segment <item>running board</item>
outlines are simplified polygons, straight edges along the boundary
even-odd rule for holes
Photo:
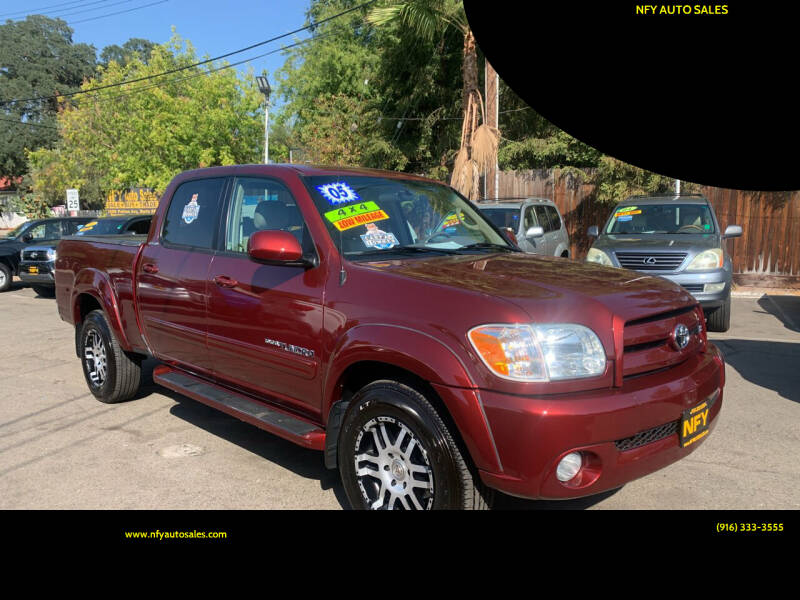
[[[325,450],[325,431],[310,422],[273,407],[269,407],[246,396],[206,381],[200,378],[161,364],[153,371],[153,381],[158,384],[212,407],[303,447],[318,450]]]

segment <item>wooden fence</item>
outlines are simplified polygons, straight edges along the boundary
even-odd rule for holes
[[[732,258],[735,278],[738,283],[776,287],[800,287],[800,192],[750,192],[709,187],[704,187],[699,191],[711,201],[722,229],[731,224],[742,225],[744,236],[727,241],[727,246]],[[594,187],[571,176],[562,176],[555,170],[534,170],[530,171],[507,171],[498,173],[498,197],[502,199],[523,198],[531,196],[545,197],[554,200],[565,221],[571,239],[571,256],[582,260],[593,241],[585,234],[590,225],[603,226],[614,206],[597,204],[593,199]]]

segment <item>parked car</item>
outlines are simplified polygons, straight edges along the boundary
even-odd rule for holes
[[[6,291],[11,285],[13,276],[19,274],[20,253],[23,248],[33,243],[41,244],[60,239],[63,235],[70,235],[76,232],[80,226],[92,220],[90,217],[65,217],[61,218],[39,219],[26,222],[14,229],[4,238],[0,239],[0,292]]]
[[[670,195],[666,196],[634,196],[617,205],[601,232],[596,226],[589,228],[588,235],[596,239],[586,258],[588,262],[630,269],[665,278],[682,286],[696,297],[707,316],[708,330],[718,332],[728,331],[730,324],[730,298],[732,278],[732,263],[726,247],[726,239],[742,236],[742,227],[730,224],[723,232],[711,205],[705,197],[698,195]]]
[[[480,203],[479,208],[498,228],[511,230],[515,237],[516,242],[523,251],[530,253],[568,258],[570,254],[570,241],[565,225],[556,205],[549,199],[532,197],[520,202]]]
[[[616,488],[685,457],[703,443],[717,421],[723,401],[724,361],[707,338],[699,304],[686,290],[666,280],[634,276],[628,271],[526,254],[507,242],[476,206],[445,185],[408,174],[302,165],[246,165],[195,170],[178,175],[163,194],[147,239],[75,235],[60,242],[55,273],[57,305],[61,318],[76,328],[76,350],[89,390],[103,403],[132,399],[140,385],[142,360],[150,353],[163,363],[153,371],[153,381],[302,446],[323,452],[325,466],[339,469],[349,502],[359,509],[485,508],[490,502],[492,489],[527,498],[574,498]],[[436,225],[452,215],[451,224],[437,232]]]
[[[31,286],[38,295],[46,297],[52,297],[55,291],[54,268],[59,240],[54,240],[50,242],[24,247],[22,251],[18,271],[20,279]],[[147,235],[153,215],[137,215],[133,216],[113,217],[92,219],[81,225],[75,235],[80,236],[93,235]]]

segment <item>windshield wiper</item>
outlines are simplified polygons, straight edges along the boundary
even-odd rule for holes
[[[399,246],[399,247],[351,252],[346,253],[346,257],[372,255],[395,254],[410,254],[436,252],[446,254],[457,254],[458,250],[454,249],[414,246]]]
[[[458,251],[469,250],[481,250],[485,249],[490,250],[497,250],[507,252],[518,252],[520,251],[508,246],[504,245],[485,242],[481,242],[479,243],[475,243],[464,246],[458,249]]]

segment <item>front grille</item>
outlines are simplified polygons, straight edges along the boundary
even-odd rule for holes
[[[674,421],[636,434],[627,438],[621,440],[615,441],[616,448],[620,451],[626,451],[651,443],[658,441],[678,432],[679,421]]]
[[[31,261],[48,261],[48,256],[47,251],[43,250],[36,250],[32,251],[22,251],[22,260]]]
[[[674,271],[678,269],[686,258],[687,253],[683,252],[664,253],[664,252],[655,253],[637,252],[616,252],[615,254],[621,266],[629,269],[641,271]]]

